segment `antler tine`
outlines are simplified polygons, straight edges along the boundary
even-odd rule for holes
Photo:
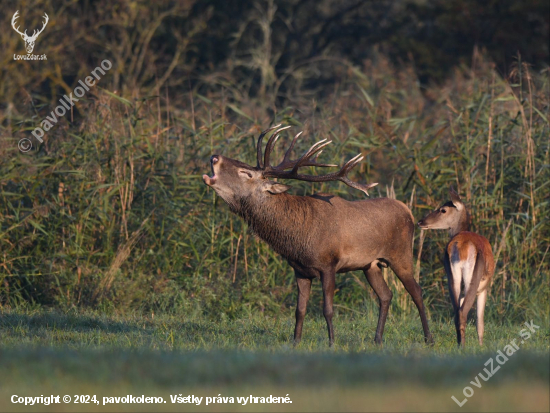
[[[348,161],[342,168],[340,172],[342,172],[345,176],[354,167],[365,158],[362,154],[358,154],[353,158]]]
[[[337,174],[339,176],[337,179],[345,183],[349,186],[362,191],[368,196],[368,189],[369,189],[379,184],[377,183],[373,183],[366,185],[354,182],[349,179],[347,175],[351,170],[353,168],[365,158],[362,154],[358,154],[353,158],[348,161]]]
[[[359,190],[363,192],[368,196],[369,196],[368,189],[370,189],[378,185],[378,183],[374,183],[368,184],[366,185],[351,181],[348,177],[344,177],[338,180],[345,183],[349,186]]]
[[[270,156],[274,146],[275,142],[277,141],[280,136],[280,132],[287,129],[291,127],[292,126],[287,126],[278,129],[272,134],[266,145],[266,148],[264,154],[264,168],[266,168],[270,167]]]
[[[279,124],[265,130],[259,135],[257,143],[257,168],[259,169],[263,169],[264,167],[263,163],[262,162],[262,141],[264,136],[269,132],[274,129],[280,128],[281,124]]]
[[[294,175],[300,167],[305,166],[305,163],[309,163],[310,158],[332,142],[333,141],[327,141],[327,139],[324,139],[314,144],[304,155],[301,156],[296,162],[291,172]]]
[[[290,162],[290,159],[289,159],[291,152],[294,147],[295,143],[296,143],[298,138],[300,137],[303,132],[304,131],[300,131],[300,132],[296,134],[291,143],[288,149],[285,153],[283,160],[279,166],[280,166],[286,163],[286,162]]]
[[[310,161],[309,159],[301,161],[299,167],[313,166],[318,167],[337,167],[338,165],[333,164],[317,163],[317,159],[323,150],[322,149],[318,151],[316,156]],[[275,169],[279,170],[283,170],[296,167],[294,166],[299,162],[301,158],[297,160],[290,160],[288,154],[288,150],[284,159]]]
[[[297,160],[290,160],[290,155],[293,148],[297,140],[301,135],[304,132],[302,131],[296,134],[287,150],[281,163],[275,167],[275,169],[282,170],[294,168],[298,161],[299,162],[301,158]],[[331,164],[317,163],[317,160],[322,151],[318,148],[312,153],[308,153],[313,149],[320,143],[325,141],[321,141],[312,146],[304,156],[308,155],[307,158],[311,157],[316,151],[318,153],[313,160],[309,162],[309,159],[302,159],[302,162],[300,162],[300,167],[306,166],[329,167],[334,167],[338,165]]]
[[[286,169],[293,168],[300,161],[300,167],[306,166],[329,167],[333,167],[338,165],[326,164],[321,164],[316,162],[320,153],[322,152],[321,148],[326,146],[318,147],[318,145],[323,144],[326,140],[321,141],[313,145],[302,157],[297,160],[291,160],[290,156],[296,142],[303,132],[302,131],[295,135],[280,164],[274,167],[270,166],[269,157],[274,146],[281,135],[277,133],[288,128],[288,127],[277,129],[272,136],[266,146],[266,155],[264,155],[264,170],[269,169],[282,171]],[[318,151],[319,151],[313,161],[309,161],[309,158],[314,155]]]
[[[336,167],[339,165],[333,164],[321,164],[316,162],[323,151],[324,150],[320,150],[316,155],[311,162],[304,163],[303,166],[309,166],[328,167]]]

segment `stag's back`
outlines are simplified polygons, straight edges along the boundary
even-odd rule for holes
[[[382,258],[388,261],[393,261],[404,256],[412,259],[412,241],[414,233],[414,224],[412,214],[406,205],[399,201],[387,198],[380,198],[357,201],[349,201],[333,195],[325,194],[317,194],[309,197],[298,197],[287,195],[277,198],[277,205],[271,205],[269,209],[278,211],[278,218],[270,220],[273,225],[271,230],[265,227],[265,221],[261,221],[262,231],[257,233],[287,259],[325,263],[334,262],[341,273],[351,269],[359,269],[377,259]],[[292,246],[288,252],[280,240],[291,241]]]

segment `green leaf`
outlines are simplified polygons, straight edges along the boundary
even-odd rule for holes
[[[119,96],[113,93],[106,89],[100,88],[98,88],[104,91],[105,93],[114,98],[120,102],[130,107],[132,106],[132,103],[126,99]]]
[[[249,120],[249,121],[254,122],[254,119],[253,119],[233,104],[228,104],[227,106],[235,112],[240,115],[244,117]]]

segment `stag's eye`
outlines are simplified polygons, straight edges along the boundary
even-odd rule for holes
[[[447,212],[446,209],[441,209],[440,212],[444,214],[445,213]]]

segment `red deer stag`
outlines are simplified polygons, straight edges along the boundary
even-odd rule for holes
[[[465,347],[465,330],[468,313],[477,295],[477,320],[476,324],[479,344],[483,345],[484,323],[484,312],[488,291],[495,267],[493,255],[489,242],[485,237],[470,231],[470,216],[457,193],[450,187],[450,194],[451,200],[419,221],[418,225],[424,229],[448,229],[451,237],[445,251],[444,264],[447,275],[451,300],[453,306],[458,345]],[[464,287],[464,296],[460,298],[462,283]]]
[[[284,184],[272,181],[267,178],[293,179],[312,182],[341,181],[368,194],[367,190],[377,184],[363,185],[350,180],[346,174],[364,158],[359,155],[350,160],[337,172],[319,176],[298,174],[299,168],[310,166],[321,167],[338,166],[317,163],[318,155],[331,141],[323,140],[313,145],[306,153],[296,160],[290,160],[290,154],[300,134],[295,136],[281,163],[275,167],[270,164],[270,155],[281,131],[288,127],[279,129],[270,136],[262,157],[262,138],[280,124],[261,133],[257,143],[257,167],[219,155],[213,155],[210,160],[213,176],[203,175],[203,179],[228,205],[232,212],[242,217],[257,236],[265,241],[277,252],[285,258],[294,270],[298,289],[294,343],[298,344],[301,339],[303,323],[313,278],[321,278],[324,300],[323,313],[327,324],[330,346],[334,343],[333,319],[333,299],[335,291],[335,274],[356,270],[363,270],[367,279],[379,298],[380,309],[375,342],[381,345],[384,327],[392,296],[382,274],[381,267],[391,267],[412,297],[419,311],[426,342],[433,343],[425,312],[421,288],[413,278],[412,244],[414,229],[414,221],[410,210],[400,201],[384,198],[351,202],[332,195],[295,196],[285,193],[291,188]]]

